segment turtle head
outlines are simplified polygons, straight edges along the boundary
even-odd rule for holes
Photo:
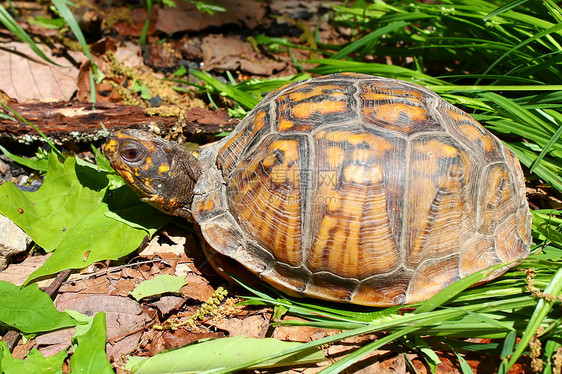
[[[110,160],[111,165],[138,196],[142,200],[168,214],[179,216],[192,220],[191,207],[194,186],[201,173],[197,159],[185,149],[179,145],[165,140],[144,131],[128,129],[115,132],[110,135],[102,148],[104,155]]]

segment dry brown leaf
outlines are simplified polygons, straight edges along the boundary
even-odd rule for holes
[[[156,254],[160,255],[162,253],[172,253],[177,256],[183,255],[185,249],[184,248],[186,241],[186,237],[179,235],[168,235],[164,241],[162,235],[155,235],[148,244],[139,254],[140,257],[148,257],[152,256]]]
[[[167,34],[183,31],[199,31],[209,27],[216,27],[231,24],[235,24],[247,27],[251,29],[264,22],[266,11],[266,4],[253,0],[222,0],[219,4],[228,10],[225,12],[216,12],[212,15],[201,12],[200,13],[192,3],[183,1],[176,1],[176,7],[165,7],[158,9],[158,19],[156,22],[156,29]]]
[[[239,37],[229,36],[224,36],[220,34],[207,35],[202,40],[201,46],[203,61],[203,69],[207,71],[214,70],[218,71],[239,70],[249,74],[260,75],[271,75],[284,69],[288,64],[284,62],[278,62],[257,54],[249,43],[242,41]]]
[[[182,294],[189,298],[203,302],[207,301],[214,293],[214,289],[210,285],[207,279],[199,275],[193,274],[187,274],[184,278],[188,285],[183,286],[180,290]]]
[[[303,342],[308,342],[322,338],[337,333],[338,331],[305,326],[280,326],[275,329],[272,337],[282,340],[290,341]],[[285,316],[282,321],[291,321],[289,320],[298,321],[304,321],[300,318],[291,316]]]
[[[255,338],[264,338],[269,326],[269,321],[262,313],[257,315],[254,315],[243,318],[240,317],[225,319],[218,323],[212,323],[216,328],[227,331],[231,337],[233,336],[242,335]]]
[[[4,270],[0,272],[0,281],[9,282],[17,286],[21,286],[30,275],[41,266],[42,266],[51,254],[48,254],[43,256],[39,256],[29,257],[21,263],[11,264]],[[50,278],[42,280],[38,283],[39,287],[46,287],[51,283],[54,278],[54,276]]]
[[[68,101],[76,90],[76,82],[78,74],[78,69],[70,65],[66,59],[53,56],[47,48],[39,46],[50,59],[63,66],[49,64],[38,58],[28,45],[24,43],[11,42],[0,46],[5,50],[0,50],[0,90],[10,97],[20,102],[40,101],[44,102],[63,101]],[[81,54],[73,54],[73,58],[81,61],[86,58]],[[11,49],[14,53],[6,52]]]
[[[150,320],[137,302],[126,297],[107,295],[83,294],[64,293],[58,295],[55,301],[55,305],[58,310],[71,309],[92,317],[97,313],[101,311],[106,313],[108,339],[114,339],[126,335],[144,327],[146,323]]]
[[[35,340],[36,346],[43,356],[52,356],[56,354],[71,345],[71,339],[75,332],[75,328],[70,328],[66,329],[43,334],[36,337]]]
[[[161,296],[158,300],[149,304],[149,305],[154,307],[158,309],[163,316],[168,315],[172,311],[176,311],[186,302],[186,298],[178,296]]]

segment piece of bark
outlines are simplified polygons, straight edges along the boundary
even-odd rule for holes
[[[185,121],[174,117],[147,116],[143,107],[137,106],[128,106],[111,103],[98,103],[94,105],[87,103],[70,103],[66,102],[21,104],[10,102],[9,106],[53,140],[59,143],[66,142],[73,142],[80,143],[94,141],[105,137],[100,122],[110,131],[127,128],[133,128],[152,131],[164,136],[174,127],[180,125],[186,134],[209,134],[230,131],[236,126],[238,120],[230,118],[224,108],[214,111],[201,108],[193,109],[185,114]],[[0,141],[12,140],[10,141],[28,142],[41,139],[32,126],[22,122],[15,122],[0,117]]]

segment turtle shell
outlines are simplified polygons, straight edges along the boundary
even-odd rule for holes
[[[418,85],[386,78],[345,73],[326,76],[290,84],[271,93],[247,115],[231,135],[205,150],[200,157],[203,173],[195,188],[192,212],[208,245],[208,256],[213,263],[213,253],[224,259],[217,266],[228,273],[228,262],[236,261],[271,285],[289,294],[371,306],[390,306],[424,301],[448,285],[472,273],[496,264],[509,263],[488,278],[497,277],[529,253],[531,217],[525,195],[525,187],[521,166],[513,153],[469,115],[446,102],[433,92]]]

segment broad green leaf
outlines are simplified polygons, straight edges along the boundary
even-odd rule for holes
[[[97,374],[114,373],[105,351],[107,335],[106,332],[106,318],[104,312],[98,312],[94,318],[91,328],[84,334],[73,338],[74,346],[74,352],[70,360],[70,365],[73,373],[86,373]]]
[[[0,372],[6,374],[49,374],[62,373],[62,367],[67,354],[66,350],[61,351],[53,356],[45,357],[35,348],[32,349],[27,356],[26,360],[18,359],[13,358],[7,347],[6,343],[2,341],[0,344]]]
[[[238,336],[234,337],[199,342],[174,350],[157,355],[145,360],[141,358],[132,358],[127,365],[126,368],[137,374],[150,373],[192,373],[217,369],[227,369],[245,362],[261,358],[276,352],[280,352],[292,348],[298,347],[302,343],[286,342],[271,338],[259,339]],[[255,367],[267,368],[291,365],[290,366],[321,361],[325,359],[323,352],[316,348],[309,348],[303,352],[264,362]]]
[[[182,287],[187,284],[183,277],[179,277],[166,274],[160,274],[151,279],[141,282],[130,294],[138,301],[146,297],[166,293],[179,293]]]
[[[37,192],[23,192],[10,182],[0,186],[0,213],[8,217],[19,226],[39,245],[49,252],[54,251],[53,255],[29,277],[28,282],[38,277],[55,273],[62,270],[83,268],[97,261],[118,259],[134,251],[147,235],[151,235],[171,218],[153,208],[141,203],[126,186],[113,190],[108,190],[109,174],[88,166],[79,165],[74,158],[68,158],[62,164],[54,154],[50,154],[48,171],[43,184]],[[105,215],[112,211],[120,215],[125,220],[142,225],[143,229],[131,227],[125,223],[110,218]],[[141,210],[131,209],[142,204]],[[137,216],[131,217],[131,212]]]
[[[75,338],[88,332],[90,329],[92,325],[94,318],[73,310],[65,309],[64,311],[76,320],[83,323],[84,324],[78,325],[76,326],[74,336]]]
[[[50,297],[38,288],[37,284],[32,284],[26,287],[21,288],[8,282],[0,281],[0,324],[5,325],[25,333],[36,333],[60,329],[77,325],[79,322],[71,318],[68,314],[57,311]]]

